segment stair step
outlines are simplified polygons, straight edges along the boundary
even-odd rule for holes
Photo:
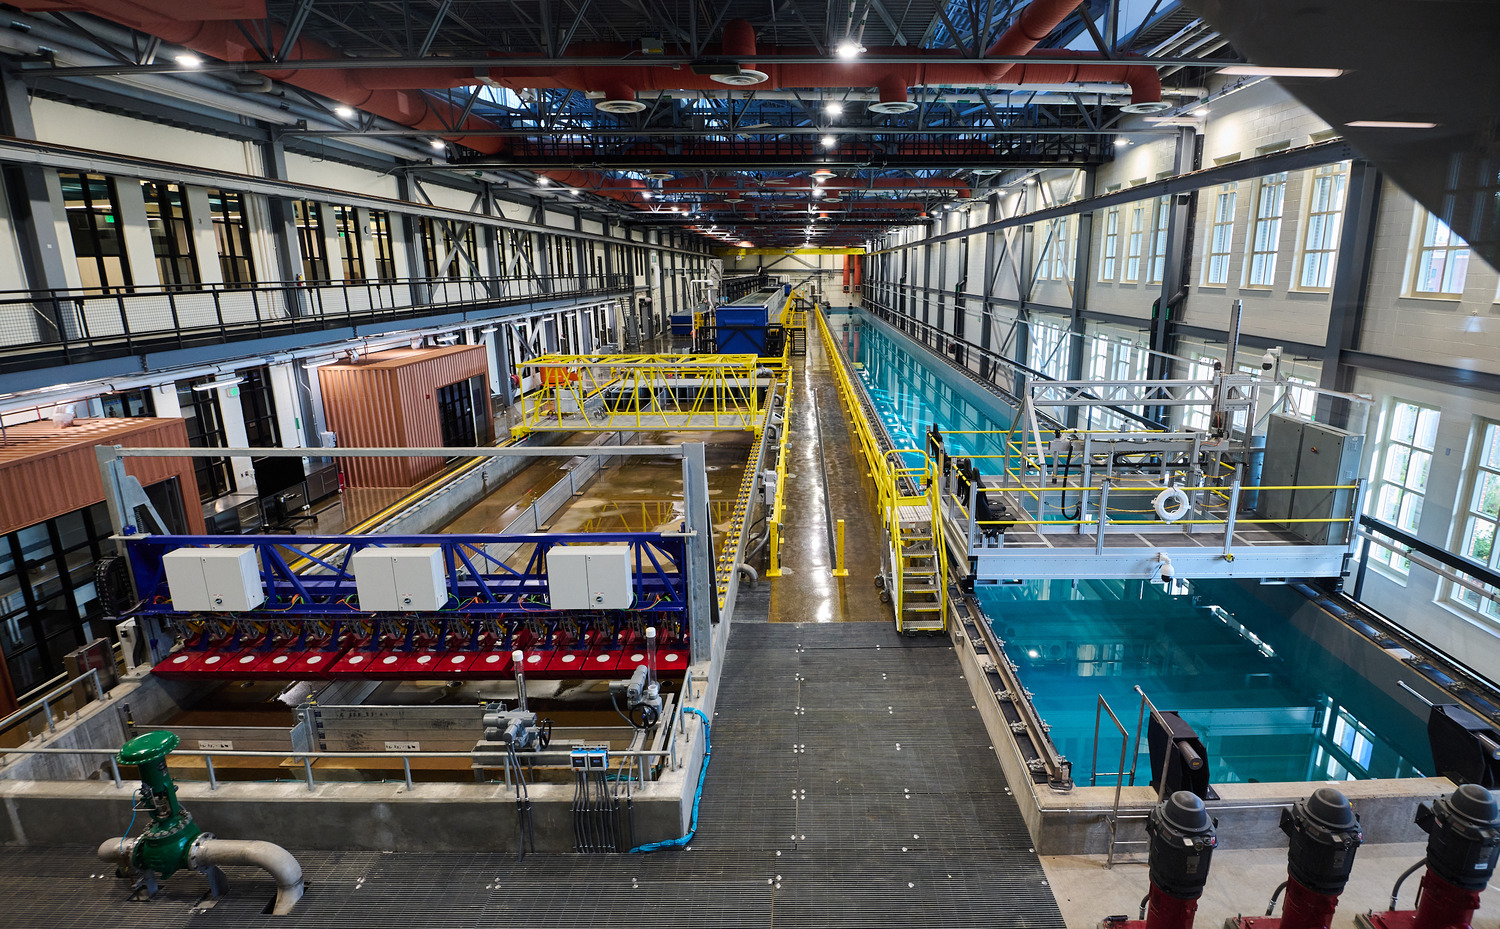
[[[933,613],[940,612],[942,608],[942,604],[927,604],[923,605],[904,605],[903,612],[918,613]]]

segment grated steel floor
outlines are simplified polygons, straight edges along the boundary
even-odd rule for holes
[[[713,755],[703,796],[698,835],[688,849],[647,855],[531,856],[519,863],[507,855],[300,852],[310,888],[291,918],[262,916],[274,888],[259,871],[229,868],[233,893],[208,912],[193,910],[204,886],[195,874],[175,876],[151,904],[127,903],[120,885],[87,847],[0,849],[0,927],[358,927],[639,927],[645,925],[907,927],[914,922],[1003,927],[1063,927],[1062,918],[992,752],[946,639],[902,640],[884,623],[808,625],[743,623],[735,626],[713,731]]]

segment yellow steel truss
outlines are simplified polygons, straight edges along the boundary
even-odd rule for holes
[[[762,392],[770,388],[773,374],[758,375],[762,363],[753,354],[652,355],[547,355],[522,363],[520,373],[536,382],[521,399],[521,421],[512,431],[515,436],[537,431],[690,430],[738,429],[754,431],[761,421]]]

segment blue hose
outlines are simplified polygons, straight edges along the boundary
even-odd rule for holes
[[[710,728],[709,720],[704,713],[695,708],[688,707],[684,710],[699,717],[704,727],[705,748],[700,773],[693,801],[690,826],[688,832],[680,838],[642,845],[632,849],[630,853],[651,852],[671,848],[683,847],[693,840],[696,833],[700,803],[711,751]]]

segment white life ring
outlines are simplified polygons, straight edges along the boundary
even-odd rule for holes
[[[1175,487],[1164,488],[1155,498],[1153,504],[1155,511],[1160,518],[1168,523],[1172,523],[1182,518],[1188,512],[1190,505],[1189,497],[1179,488]]]

